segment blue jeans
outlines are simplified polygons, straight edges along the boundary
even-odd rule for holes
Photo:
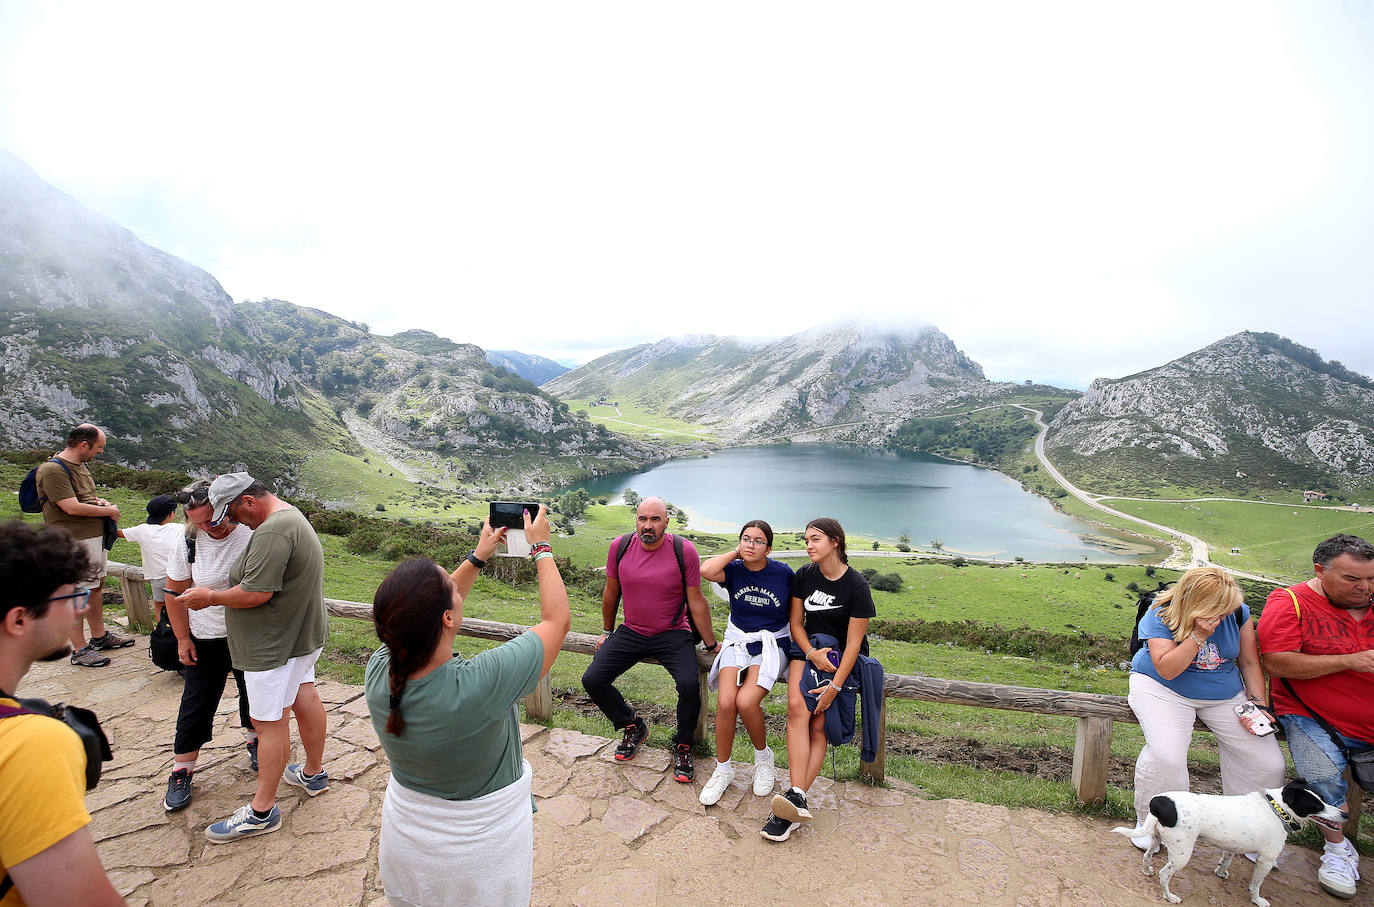
[[[1347,795],[1347,785],[1343,775],[1348,763],[1327,731],[1314,719],[1305,715],[1284,714],[1277,716],[1287,738],[1290,755],[1299,774],[1329,804],[1344,809]],[[1374,749],[1374,744],[1341,734],[1341,742],[1351,751]]]

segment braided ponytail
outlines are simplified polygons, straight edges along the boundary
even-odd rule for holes
[[[452,606],[452,596],[447,577],[432,560],[417,558],[399,564],[380,584],[374,599],[374,619],[377,635],[390,651],[388,716],[384,731],[394,736],[402,735],[405,725],[401,702],[408,679],[428,663],[440,641],[442,633],[442,614]]]

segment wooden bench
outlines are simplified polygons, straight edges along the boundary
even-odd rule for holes
[[[878,784],[885,780],[887,699],[894,698],[1075,718],[1077,722],[1071,779],[1078,800],[1086,804],[1105,800],[1113,721],[1139,723],[1123,696],[960,681],[929,677],[886,674],[884,688],[884,705],[878,718],[881,729],[879,748],[873,763],[861,763],[860,774]],[[132,625],[136,622],[152,626],[141,568],[112,562],[107,565],[108,574],[119,577]],[[500,642],[514,639],[529,629],[525,626],[465,617],[459,634]],[[553,701],[550,677],[546,674],[525,701],[526,715],[531,720],[546,721],[552,718]],[[697,652],[702,706],[695,735],[697,741],[708,739],[709,691],[705,682],[714,656],[701,651]],[[333,616],[372,621],[372,605],[326,598],[327,609]],[[598,636],[570,631],[561,650],[593,656]],[[1358,825],[1361,806],[1360,789],[1352,785],[1348,806],[1350,818],[1346,825],[1347,834],[1353,836]]]

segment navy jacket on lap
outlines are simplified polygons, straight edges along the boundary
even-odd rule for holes
[[[834,746],[851,742],[854,738],[856,703],[862,702],[862,722],[861,761],[871,763],[876,757],[882,729],[880,719],[884,693],[884,673],[882,665],[872,657],[859,655],[854,668],[824,714],[824,724],[827,741]],[[828,684],[834,675],[820,671],[808,662],[799,680],[800,690],[810,711],[815,712],[818,696],[810,691]],[[808,638],[815,647],[828,647],[842,653],[840,641],[826,634],[814,634]]]

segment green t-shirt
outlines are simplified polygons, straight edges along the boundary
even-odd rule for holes
[[[98,496],[95,483],[85,463],[73,463],[65,461],[66,469],[61,465],[50,460],[38,467],[36,475],[36,489],[42,502],[44,520],[47,525],[66,529],[74,540],[84,540],[103,536],[105,516],[75,516],[68,514],[57,505],[57,501],[74,498],[83,503],[92,503]]]
[[[458,656],[421,678],[407,681],[400,704],[406,727],[399,737],[385,732],[390,706],[389,650],[384,644],[372,655],[365,672],[365,688],[372,721],[389,760],[393,777],[406,788],[444,799],[471,800],[516,783],[522,773],[522,753],[517,702],[534,690],[540,677],[544,656],[542,641],[530,630],[516,638],[468,659]]]
[[[290,507],[271,513],[253,533],[246,549],[230,569],[230,583],[249,591],[274,593],[266,603],[252,608],[225,608],[226,624],[232,664],[244,671],[264,671],[284,665],[289,659],[311,653],[323,646],[329,628],[323,596],[323,549],[313,528],[298,508]]]

